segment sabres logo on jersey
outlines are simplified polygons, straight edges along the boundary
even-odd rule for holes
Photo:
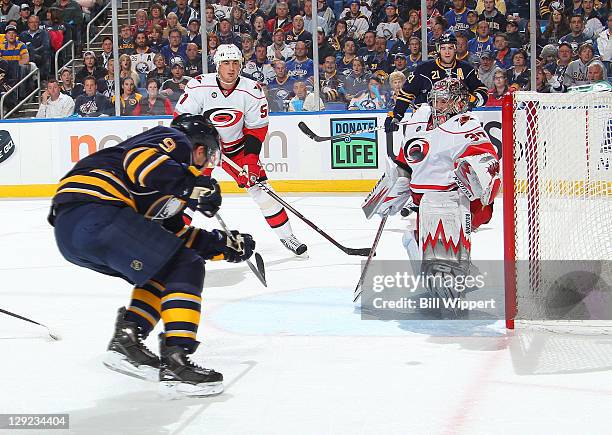
[[[215,109],[211,109],[207,111],[202,114],[206,117],[211,121],[214,126],[218,128],[229,127],[233,126],[240,122],[244,114],[239,110],[227,108],[217,108]]]
[[[421,138],[413,138],[407,142],[404,146],[403,150],[406,161],[410,164],[414,164],[423,161],[425,157],[429,151],[430,145],[425,139]]]

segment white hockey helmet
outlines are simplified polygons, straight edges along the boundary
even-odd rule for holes
[[[235,60],[239,61],[241,66],[243,62],[243,56],[241,51],[236,45],[232,44],[222,44],[218,46],[213,59],[218,71],[219,65],[222,61],[230,61]]]

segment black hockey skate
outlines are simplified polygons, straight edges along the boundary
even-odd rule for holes
[[[295,254],[301,256],[306,253],[307,247],[304,243],[300,242],[293,234],[288,237],[280,240],[283,245],[289,250]]]
[[[159,377],[159,370],[160,362],[159,357],[149,350],[144,344],[142,334],[136,323],[125,320],[126,309],[122,306],[118,311],[114,334],[108,346],[107,352],[104,358],[103,364],[110,369],[121,373],[141,379],[156,382]]]
[[[188,355],[197,349],[197,345],[193,350],[189,351],[179,346],[174,346],[168,347],[165,343],[165,336],[162,332],[159,336],[160,347],[161,365],[159,374],[160,388],[160,393],[165,397],[169,399],[179,399],[185,397],[201,397],[223,393],[223,375],[211,369],[207,369],[197,366],[190,360]]]

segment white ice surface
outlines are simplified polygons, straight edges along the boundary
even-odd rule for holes
[[[64,337],[58,343],[48,339],[43,328],[0,314],[0,413],[70,413],[71,434],[181,434],[276,434],[280,435],[367,434],[603,434],[612,433],[612,339],[605,336],[587,337],[531,331],[507,333],[500,324],[422,321],[362,321],[351,300],[360,271],[360,257],[347,256],[294,217],[290,218],[297,236],[309,245],[310,260],[295,259],[281,246],[248,196],[227,196],[221,212],[229,226],[253,233],[267,266],[268,288],[263,288],[245,265],[208,262],[197,361],[225,374],[225,394],[212,398],[164,402],[157,397],[157,386],[109,371],[100,362],[113,328],[116,308],[129,302],[130,284],[68,264],[56,249],[51,228],[45,221],[49,200],[0,200],[0,307],[47,324]],[[370,246],[379,220],[365,221],[359,207],[361,196],[287,196],[288,201],[348,247]],[[502,259],[501,202],[492,221],[473,236],[474,258]],[[382,238],[377,259],[403,259],[402,232],[413,221],[391,218]],[[22,433],[69,433],[61,431],[27,431]],[[154,333],[147,343],[156,350]]]

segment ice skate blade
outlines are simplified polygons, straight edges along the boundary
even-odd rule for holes
[[[223,383],[219,382],[204,383],[195,385],[178,381],[161,381],[159,387],[159,394],[167,400],[175,400],[185,398],[194,398],[203,397],[221,394],[224,390]]]
[[[129,362],[126,356],[114,351],[107,351],[104,358],[103,363],[109,369],[132,377],[151,382],[158,382],[159,378],[159,369],[150,366],[142,365],[138,367]]]

